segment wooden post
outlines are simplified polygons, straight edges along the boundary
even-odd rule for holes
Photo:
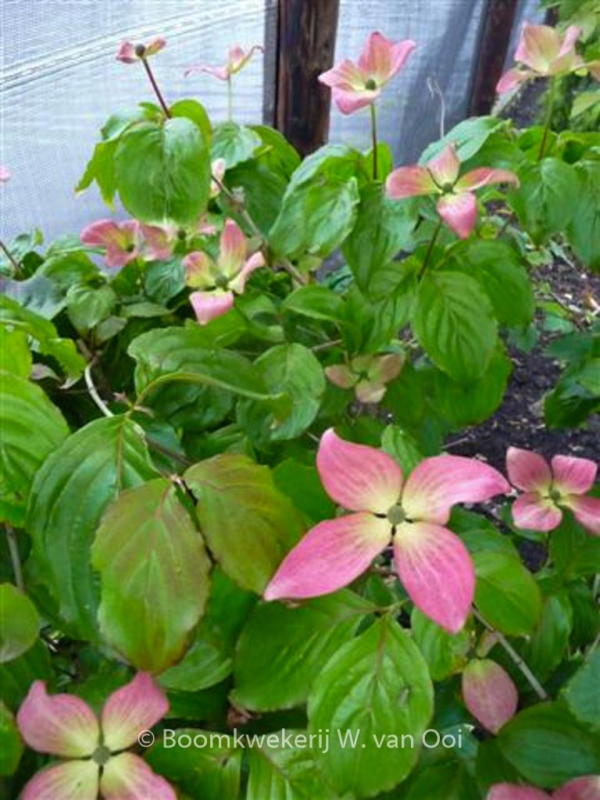
[[[479,48],[479,53],[472,86],[469,114],[475,116],[487,114],[491,111],[496,95],[495,87],[502,74],[513,28],[518,0],[489,0],[485,13]]]
[[[275,112],[276,126],[304,156],[320,147],[327,140],[330,111],[330,90],[318,82],[318,75],[333,65],[339,6],[339,0],[279,0],[279,44]]]

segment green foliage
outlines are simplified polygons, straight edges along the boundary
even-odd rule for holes
[[[552,489],[539,502],[562,505],[562,522],[547,534],[510,525],[510,498],[497,494],[490,505],[451,509],[468,461],[437,461],[433,471],[424,459],[478,445],[477,432],[463,430],[489,420],[510,390],[514,351],[543,341],[546,357],[561,364],[561,378],[540,402],[548,427],[583,426],[600,407],[600,335],[592,289],[585,308],[562,307],[540,281],[538,267],[558,255],[564,268],[599,270],[599,134],[584,127],[597,108],[587,77],[559,77],[552,123],[574,114],[571,130],[525,129],[494,116],[464,120],[421,154],[421,168],[453,143],[464,175],[475,168],[511,170],[521,184],[480,186],[461,235],[439,217],[438,195],[392,199],[386,187],[395,160],[387,142],[363,152],[343,144],[326,145],[303,160],[281,133],[267,126],[212,121],[197,99],[142,105],[110,116],[77,188],[80,192],[95,183],[110,209],[123,208],[133,219],[110,229],[121,268],[104,268],[107,246],[83,247],[78,235],[64,236],[44,249],[39,231],[16,237],[2,258],[0,310],[0,512],[7,529],[0,540],[0,794],[17,797],[43,759],[25,752],[15,717],[34,680],[86,699],[97,711],[134,670],[149,672],[169,700],[169,711],[144,759],[185,800],[483,800],[494,783],[530,784],[549,791],[577,776],[600,773],[597,574],[600,570],[600,539],[593,534],[595,486],[588,491],[592,522],[584,527]],[[364,449],[364,471],[346,469],[345,458],[329,467],[319,447],[331,428],[349,442],[382,450],[401,466],[404,482],[418,468],[424,505],[417,522],[429,521],[432,555],[418,568],[432,573],[426,589],[440,604],[454,602],[454,576],[439,587],[435,536],[443,526],[463,541],[460,583],[474,567],[475,587],[460,629],[451,633],[418,609],[416,591],[397,575],[406,554],[389,544],[369,563],[362,562],[367,534],[342,534],[328,546],[325,531],[303,586],[274,602],[263,598],[298,556],[297,545],[311,528],[349,513],[386,515],[387,506],[366,497],[359,479],[375,484],[386,478]],[[494,735],[482,735],[461,688],[462,672],[477,658],[494,660],[516,686],[519,712]],[[582,27],[585,57],[596,58],[598,29],[588,3],[559,0],[561,21]],[[310,582],[339,567],[348,578],[319,597]],[[335,478],[351,491],[344,510],[329,483]],[[212,303],[213,319],[193,319],[197,302]],[[541,551],[539,571],[529,569],[528,545]],[[211,179],[216,159],[225,161],[222,179]],[[459,194],[461,183],[437,189]]]

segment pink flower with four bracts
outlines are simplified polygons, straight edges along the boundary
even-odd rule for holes
[[[474,596],[475,576],[472,560],[462,541],[446,527],[452,507],[457,502],[479,502],[511,489],[501,474],[491,467],[473,459],[447,455],[428,458],[421,462],[405,481],[399,465],[388,455],[371,447],[351,443],[340,439],[331,428],[322,437],[317,456],[317,469],[326,491],[342,507],[354,513],[319,523],[309,531],[284,560],[264,592],[265,600],[310,598],[331,593],[349,584],[369,567],[374,558],[393,543],[395,567],[408,594],[417,607],[440,626],[453,633],[461,629],[467,619]]]
[[[379,403],[383,398],[386,391],[386,385],[396,378],[401,372],[405,359],[403,354],[390,354],[381,355],[368,355],[358,356],[352,359],[349,364],[340,364],[325,367],[325,374],[331,383],[343,389],[353,388],[358,401],[364,403]]]
[[[162,228],[158,226],[146,225],[134,220],[118,223],[111,220],[102,220],[92,224],[84,229],[80,236],[82,243],[90,246],[106,248],[105,260],[108,267],[115,268],[121,267],[141,256],[148,260],[166,260],[171,256],[174,240],[173,232],[166,228]]]
[[[185,70],[185,76],[201,72],[207,73],[220,80],[226,81],[243,69],[255,53],[264,53],[264,48],[259,45],[255,45],[245,51],[241,45],[234,45],[229,49],[227,62],[224,66],[218,67],[213,67],[205,65],[198,65],[192,66]]]
[[[503,169],[487,168],[475,168],[459,178],[461,163],[458,158],[454,144],[448,144],[439,155],[429,161],[425,166],[415,165],[398,168],[389,175],[386,182],[387,195],[393,199],[401,199],[415,196],[430,195],[442,195],[437,202],[437,211],[445,223],[461,238],[468,238],[476,223],[478,214],[477,203],[474,191],[491,184],[508,183],[518,186],[520,182],[514,173]]]
[[[123,41],[115,58],[125,64],[132,64],[152,56],[159,52],[165,47],[167,43],[165,39],[159,37],[154,39],[147,44],[138,44],[136,45],[129,41]]]
[[[176,800],[176,793],[167,781],[153,772],[142,758],[125,750],[137,743],[139,734],[155,725],[168,711],[168,701],[148,673],[138,673],[131,682],[112,693],[106,701],[99,720],[87,703],[78,697],[68,694],[48,695],[43,681],[34,681],[17,714],[17,724],[26,745],[39,752],[70,759],[39,772],[29,781],[21,795],[21,800],[61,800],[66,797],[81,800],[96,800],[98,794],[106,800]]]
[[[246,282],[252,272],[265,264],[263,254],[258,252],[248,257],[248,241],[239,227],[233,220],[227,219],[220,240],[220,250],[216,263],[204,252],[199,251],[191,253],[184,259],[187,276],[187,285],[200,291],[191,292],[190,300],[198,321],[202,325],[208,324],[211,320],[226,313],[233,307],[235,295],[244,293]]]
[[[371,105],[380,96],[382,89],[403,67],[417,45],[411,40],[393,42],[377,31],[370,35],[357,64],[347,59],[319,76],[319,81],[332,89],[332,98],[342,113],[348,115],[363,107]]]
[[[600,61],[585,63],[576,51],[575,46],[582,32],[580,28],[573,26],[568,27],[563,37],[556,29],[549,26],[525,23],[515,55],[515,60],[520,65],[507,71],[497,84],[496,91],[501,94],[513,89],[521,83],[534,78],[562,76],[583,69],[589,69],[596,78],[600,78]]]
[[[592,534],[600,535],[600,498],[585,496],[595,483],[598,465],[587,459],[557,455],[553,457],[550,464],[538,454],[522,449],[512,447],[507,450],[507,470],[510,482],[524,492],[515,502],[512,507],[513,520],[518,527],[525,530],[550,531],[559,526],[563,515],[563,508],[570,509],[578,522]]]
[[[505,783],[493,785],[486,796],[486,800],[600,800],[600,776],[591,775],[579,777],[569,781],[556,791],[550,794],[534,787]]]

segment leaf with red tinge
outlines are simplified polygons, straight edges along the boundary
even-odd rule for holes
[[[505,670],[495,662],[489,659],[472,660],[464,670],[462,678],[462,691],[465,704],[468,710],[483,727],[493,733],[497,733],[509,719],[513,717],[516,712],[518,704],[518,691],[512,680]]]

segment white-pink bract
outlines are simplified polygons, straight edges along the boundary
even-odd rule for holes
[[[576,44],[582,33],[581,29],[575,26],[569,26],[563,35],[550,26],[525,23],[523,27],[521,37],[515,53],[515,60],[519,66],[510,69],[502,76],[495,90],[500,94],[510,91],[523,82],[535,78],[542,77],[549,78],[559,76],[586,69],[590,71],[595,77],[600,79],[600,60],[585,63],[576,51]]]
[[[570,509],[578,522],[590,533],[600,536],[600,498],[587,496],[587,492],[594,486],[598,467],[592,460],[560,455],[553,456],[549,465],[540,455],[527,450],[511,447],[507,452],[507,470],[510,482],[523,492],[514,503],[512,509],[513,520],[518,527],[525,530],[550,531],[559,526],[563,516],[563,509]]]
[[[255,53],[264,53],[264,48],[259,45],[255,45],[246,50],[240,45],[234,45],[229,49],[227,62],[224,66],[215,67],[204,65],[198,65],[190,67],[185,71],[185,76],[201,72],[207,73],[220,80],[229,81],[233,75],[241,71],[247,64]]]
[[[317,456],[317,469],[326,491],[339,505],[353,513],[320,523],[313,527],[286,557],[263,593],[266,600],[309,598],[333,592],[349,584],[369,567],[374,558],[393,543],[395,567],[408,595],[419,609],[446,630],[455,633],[462,628],[468,616],[474,596],[475,576],[472,560],[462,540],[446,527],[453,504],[461,502],[478,502],[508,491],[509,485],[502,475],[493,468],[474,459],[445,455],[428,458],[421,462],[405,480],[401,469],[392,457],[372,447],[348,442],[339,438],[331,428],[322,437]]]
[[[395,42],[388,39],[379,32],[372,32],[368,38],[357,64],[347,59],[319,76],[319,81],[332,89],[332,98],[342,113],[348,115],[361,108],[372,104],[379,97],[384,86],[401,70],[416,47],[416,42],[409,40]]]
[[[226,313],[233,307],[235,295],[244,293],[246,281],[253,272],[265,264],[263,254],[258,252],[248,257],[248,241],[239,227],[233,220],[227,219],[220,240],[220,250],[216,263],[202,251],[191,252],[184,260],[188,286],[200,290],[191,293],[190,300],[198,321],[201,325],[205,325],[213,319]]]
[[[476,720],[487,730],[495,734],[515,715],[518,704],[518,690],[505,669],[491,659],[474,659],[468,663],[462,674],[462,692],[464,701],[467,708]]]
[[[39,772],[28,782],[20,796],[22,800],[60,800],[65,797],[80,800],[97,800],[98,794],[106,800],[176,800],[176,793],[167,781],[156,773],[137,755],[123,751],[137,743],[139,735],[154,726],[168,711],[168,701],[151,676],[145,673],[137,673],[131,682],[113,692],[106,701],[99,719],[86,702],[71,694],[48,695],[43,681],[34,681],[17,714],[18,729],[27,745],[38,752],[69,759]]]
[[[132,64],[152,56],[159,52],[168,44],[164,38],[158,37],[145,44],[139,44],[136,45],[130,41],[123,41],[120,46],[115,59],[127,64]]]
[[[415,196],[432,195],[440,195],[437,205],[438,213],[445,223],[461,238],[468,238],[476,224],[478,213],[475,190],[492,184],[509,183],[518,186],[519,181],[516,175],[508,170],[482,167],[470,171],[460,177],[460,164],[454,144],[448,144],[439,155],[430,160],[425,166],[415,165],[397,168],[386,179],[386,194],[393,199],[402,199]]]
[[[105,258],[107,266],[111,268],[117,268],[122,267],[139,257],[149,260],[164,260],[169,258],[172,252],[175,237],[175,233],[170,228],[143,224],[135,220],[129,220],[122,223],[118,223],[112,220],[100,220],[88,226],[81,232],[80,238],[83,244],[95,247],[103,247],[106,251]]]

